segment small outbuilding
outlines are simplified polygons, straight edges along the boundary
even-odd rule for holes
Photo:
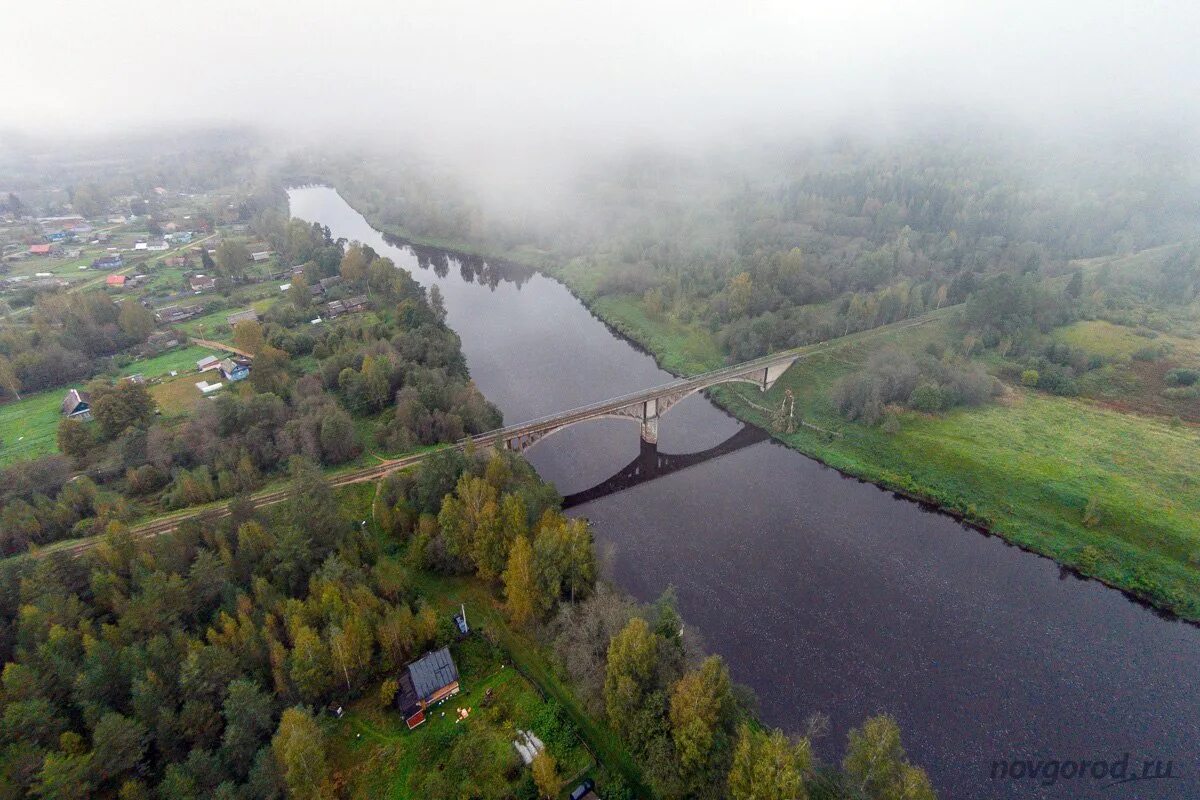
[[[116,274],[111,274],[106,277],[106,285],[115,288],[124,288],[127,281],[126,275]]]
[[[406,666],[399,675],[399,688],[396,698],[396,705],[404,717],[409,730],[425,722],[426,709],[456,694],[460,691],[459,673],[447,646],[439,650],[429,653]]]
[[[206,356],[196,362],[197,371],[202,372],[212,369],[218,368],[220,364],[220,360],[215,356]]]

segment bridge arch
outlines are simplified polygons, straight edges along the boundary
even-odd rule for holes
[[[642,440],[648,443],[658,443],[658,419],[677,404],[688,397],[710,387],[730,383],[745,383],[755,386],[765,393],[796,360],[793,356],[783,358],[771,364],[756,367],[744,373],[724,374],[707,381],[702,381],[677,387],[665,387],[660,394],[625,406],[574,419],[540,429],[531,430],[503,439],[503,446],[507,449],[521,452],[534,446],[545,438],[575,425],[599,419],[624,419],[640,424]]]

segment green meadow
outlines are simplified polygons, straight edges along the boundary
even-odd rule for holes
[[[60,388],[22,396],[21,401],[10,401],[0,405],[0,467],[18,460],[35,458],[58,451],[56,437],[61,405],[66,389]]]

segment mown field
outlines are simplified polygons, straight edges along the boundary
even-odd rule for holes
[[[207,356],[213,355],[221,357],[221,353],[199,346],[190,346],[182,348],[175,348],[153,357],[132,362],[119,370],[122,376],[140,374],[149,379],[168,375],[171,371],[195,373],[197,361]]]

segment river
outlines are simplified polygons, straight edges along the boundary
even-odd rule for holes
[[[798,733],[814,711],[829,715],[830,733],[815,744],[826,760],[840,759],[848,729],[872,714],[886,712],[898,718],[909,755],[928,770],[942,798],[1200,798],[1200,628],[1166,619],[1097,582],[1077,578],[1047,561],[871,485],[848,478],[745,427],[697,394],[674,407],[660,422],[658,453],[643,451],[635,424],[610,419],[577,425],[545,439],[526,453],[536,469],[572,501],[571,513],[591,519],[601,551],[610,550],[614,578],[626,591],[647,602],[674,585],[683,617],[729,665],[735,680],[756,690],[763,722]],[[289,191],[292,215],[328,226],[334,236],[364,242],[445,295],[449,325],[459,334],[473,379],[510,424],[671,380],[650,357],[608,329],[561,284],[542,275],[388,241],[329,187],[304,187]],[[1054,782],[992,778],[994,760],[1120,760],[1128,751],[1131,771],[1144,759],[1171,760],[1174,778],[1102,787],[1110,781],[1076,777]]]

